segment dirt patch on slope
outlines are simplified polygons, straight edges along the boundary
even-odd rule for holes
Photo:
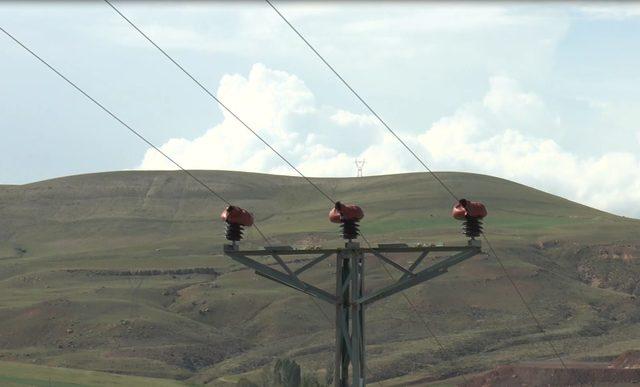
[[[640,295],[640,282],[637,277],[640,272],[640,246],[631,244],[619,245],[611,244],[613,245],[597,245],[584,247],[575,252],[575,256],[578,260],[576,263],[576,269],[579,279],[583,282],[593,287],[604,288],[608,288],[637,296]]]
[[[614,360],[611,364],[611,368],[628,369],[640,369],[640,351],[629,351],[624,353]]]
[[[640,383],[640,369],[589,368],[567,368],[569,369],[525,366],[500,366],[461,385],[465,387],[499,387],[522,386],[580,386],[584,385],[595,386],[625,386]]]
[[[151,269],[129,270],[104,270],[92,269],[67,269],[66,272],[71,273],[87,273],[88,275],[103,276],[148,276],[171,275],[203,274],[207,275],[220,276],[219,272],[212,268],[186,268],[182,269]]]
[[[635,352],[631,355],[621,356],[609,365],[605,363],[568,363],[566,369],[558,365],[541,364],[513,365],[500,366],[488,372],[471,379],[460,385],[466,387],[499,387],[522,386],[630,386],[640,384],[640,352]],[[630,364],[634,366],[626,366]]]

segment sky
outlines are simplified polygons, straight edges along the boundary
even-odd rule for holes
[[[282,12],[433,170],[484,173],[519,182],[596,208],[628,216],[640,216],[640,3],[535,3],[359,2],[275,2]],[[354,158],[365,159],[364,175],[424,171],[421,167],[264,2],[125,2],[113,2],[239,116],[308,176],[355,176]],[[224,111],[103,2],[0,2],[0,24],[186,168],[252,171],[294,175],[294,171]],[[174,169],[171,164],[79,94],[4,35],[0,35],[0,184],[22,184],[66,175],[115,170]]]

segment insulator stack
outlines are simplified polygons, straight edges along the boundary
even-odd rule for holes
[[[226,222],[227,226],[225,234],[226,239],[235,243],[242,240],[244,228],[252,226],[254,222],[253,215],[247,211],[239,207],[233,206],[228,206],[221,215],[222,220]]]
[[[468,237],[473,239],[480,236],[483,231],[482,221],[478,218],[471,217],[467,217],[463,223],[462,229],[464,234]]]
[[[342,230],[342,237],[346,240],[352,240],[357,238],[359,234],[359,226],[358,221],[352,220],[348,220],[343,222],[340,226]]]
[[[483,203],[470,201],[462,199],[453,206],[452,216],[456,219],[463,221],[462,229],[464,235],[472,239],[480,236],[483,232],[482,219],[487,216],[487,211]]]
[[[359,221],[365,216],[361,208],[355,205],[345,205],[340,202],[336,202],[334,208],[330,211],[329,216],[330,221],[334,223],[340,223],[341,231],[342,229],[341,235],[344,239],[350,241],[357,238],[359,234]]]
[[[243,237],[243,232],[244,228],[242,225],[235,223],[227,223],[227,226],[225,234],[226,239],[230,241],[236,242],[240,241]]]

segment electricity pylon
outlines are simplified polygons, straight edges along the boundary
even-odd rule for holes
[[[355,162],[355,164],[357,168],[357,177],[363,177],[363,168],[365,164],[365,159],[359,160],[356,157]]]
[[[254,270],[256,274],[331,304],[335,307],[335,340],[336,346],[334,383],[336,387],[364,387],[366,383],[365,322],[365,308],[373,303],[446,273],[449,268],[481,253],[481,242],[474,239],[481,229],[478,225],[480,217],[465,216],[465,234],[471,238],[467,244],[451,246],[421,245],[411,246],[402,243],[380,244],[375,247],[361,247],[359,243],[353,241],[358,235],[358,221],[364,216],[359,207],[342,205],[339,201],[330,214],[332,222],[341,223],[343,230],[342,235],[347,241],[341,249],[296,249],[290,246],[268,246],[258,250],[241,250],[237,242],[241,239],[242,227],[253,225],[253,219],[249,213],[237,207],[229,207],[221,217],[228,223],[227,238],[233,242],[224,246],[224,253],[233,260]],[[368,292],[364,292],[365,274],[365,257],[373,256],[400,272],[401,276],[391,284]],[[313,267],[331,257],[335,257],[336,279],[334,292],[326,291],[302,279],[301,275]],[[414,253],[418,256],[407,269],[390,258],[387,254],[401,254]],[[299,268],[293,269],[283,260],[284,256],[312,256]],[[447,257],[418,270],[429,253],[453,253]],[[254,258],[269,257],[274,259],[280,271]],[[467,223],[476,226],[470,228]]]

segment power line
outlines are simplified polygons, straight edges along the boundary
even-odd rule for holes
[[[265,0],[288,26],[298,35],[301,39],[316,55],[336,76],[356,97],[377,119],[414,157],[442,186],[457,202],[458,198],[446,185],[433,170],[432,171],[409,146],[405,142],[381,117],[351,86],[325,59],[315,48],[288,20],[274,5],[270,0]]]
[[[123,121],[110,110],[88,94],[76,84],[69,79],[46,61],[25,45],[2,27],[0,27],[0,30],[15,42],[64,80],[82,94],[88,99],[121,124],[136,136],[158,152],[173,164],[186,173],[216,197],[228,205],[232,205],[230,202],[190,172],[182,167],[181,165],[155,145],[148,140],[129,125]]]
[[[169,156],[129,125],[122,120],[114,113],[94,98],[87,93],[75,83],[68,78],[28,47],[7,31],[0,25],[0,30],[34,57],[52,71],[74,88],[92,102],[121,124],[140,139],[150,146],[205,188],[210,193],[228,205],[232,204],[220,194],[214,190],[200,179],[195,176],[189,171],[182,167],[179,163]],[[258,225],[254,223],[254,228],[267,244],[271,244],[269,240],[259,227]],[[132,300],[142,283],[142,279],[132,293]]]
[[[226,199],[201,180],[185,169],[177,162],[144,137],[144,136],[127,124],[114,113],[94,98],[87,93],[75,83],[68,78],[28,47],[3,28],[0,25],[0,30],[47,67],[92,102],[99,107],[114,119],[124,126],[131,132],[166,158],[204,187],[212,194],[226,204],[231,206],[231,203]],[[271,243],[255,222],[254,227],[267,244]],[[329,319],[316,300],[312,298],[313,302],[325,318]],[[132,298],[135,294],[142,283],[142,279],[137,287],[133,291]]]
[[[279,11],[269,0],[266,1],[307,45],[334,73],[356,96],[396,138],[433,176],[451,195],[456,200],[458,200],[456,196],[440,179],[413,151],[387,124],[358,94],[340,75],[297,30]],[[130,24],[169,59],[195,82],[208,94],[224,107],[228,110],[225,106],[181,66],[118,10],[107,0],[103,0],[108,4]],[[443,352],[447,353],[447,350],[423,317],[419,314],[417,309],[403,291],[401,293],[410,307],[422,322],[429,334],[434,340]],[[261,138],[260,139],[320,192],[334,204],[335,201],[307,178],[281,155]],[[362,232],[360,235],[371,249],[371,245]],[[394,278],[383,263],[383,267],[389,277]],[[238,118],[243,125],[247,125]],[[255,134],[255,132],[248,127],[247,128]]]
[[[321,194],[332,203],[335,203],[335,200],[306,176],[268,142],[253,129],[234,112],[229,108],[196,78],[162,48],[108,0],[103,1],[108,5],[133,28],[176,66],[200,88],[204,92],[230,114],[266,146],[317,190]],[[311,299],[317,309],[329,322],[331,321],[328,316],[312,296]],[[256,230],[262,235],[265,240],[267,239],[256,226]]]
[[[432,175],[450,194],[457,201],[457,197],[444,183],[415,153],[386,123],[360,96],[346,81],[321,55],[306,39],[284,16],[269,0],[265,0],[282,19],[305,43],[345,85],[371,112],[406,149],[429,171]],[[444,353],[448,352],[441,341],[435,333],[429,326],[425,319],[421,316],[415,306],[404,292],[400,292],[411,308],[423,324],[428,333],[434,340]],[[394,278],[383,263],[383,267],[389,277],[392,279]],[[371,247],[371,244],[361,232],[361,236],[368,246]]]
[[[270,0],[265,0],[266,2],[292,30],[333,73],[378,120],[408,151],[433,177],[456,201],[460,201],[457,196],[439,177],[435,172],[431,170],[428,166],[396,133],[381,117],[337,71],[318,51],[289,21],[275,6]],[[514,289],[528,312],[540,330],[544,333],[544,329],[528,304],[522,294],[504,265],[489,242],[487,237],[483,233],[483,237],[489,246],[491,251]],[[567,368],[562,358],[552,342],[548,343],[564,368]]]
[[[276,149],[272,146],[261,136],[244,121],[229,108],[207,88],[199,81],[179,63],[163,49],[157,44],[145,33],[108,0],[104,0],[109,6],[150,43],[164,55],[169,60],[176,66],[198,86],[204,92],[230,114],[266,146],[278,156],[296,172],[332,203],[335,203],[335,200],[331,198],[328,194],[306,176]]]
[[[110,7],[133,28],[177,67],[189,78],[204,92],[230,114],[257,138],[311,185],[321,194],[332,203],[336,203],[334,199],[306,176],[268,142],[253,129],[234,112],[229,108],[207,88],[178,62],[162,48],[116,7],[109,0],[104,0],[106,4]],[[329,317],[313,297],[310,298],[318,310],[328,322],[332,322]],[[262,235],[265,240],[267,239],[258,228],[255,229]]]
[[[41,57],[2,27],[0,25],[0,30],[34,57],[61,78],[114,119],[176,166],[205,188],[212,194],[226,204],[231,206],[231,202],[218,193],[200,179],[184,168],[176,161],[134,129],[96,99],[92,97],[76,84],[51,65]],[[333,199],[327,195],[316,185],[312,182],[273,148],[264,140],[259,136],[232,112],[226,109],[233,115],[277,154],[320,192],[333,203]],[[311,298],[314,304],[321,314],[330,322],[330,320],[328,316],[313,297]],[[254,227],[267,244],[271,243],[255,222]],[[141,280],[137,287],[133,290],[132,297],[134,297],[137,290],[143,281]],[[226,108],[222,103],[218,101],[222,106]],[[213,99],[218,99],[212,95]],[[156,47],[162,51],[157,45]],[[175,61],[174,63],[180,67]],[[110,5],[108,1],[104,0]],[[193,79],[199,84],[193,77]]]
[[[210,97],[231,115],[265,145],[270,149],[328,200],[333,203],[336,201],[306,176],[236,114],[211,92],[179,63],[157,44],[108,0],[104,0],[107,4],[138,32],[186,75]],[[295,28],[277,9],[269,0],[265,0],[296,33],[332,71],[345,85],[371,112],[387,129],[423,166],[443,187],[454,199],[459,200],[453,192],[420,158],[362,98],[344,79]],[[415,311],[416,309],[405,294],[405,298]],[[265,239],[267,238],[257,229]],[[516,284],[509,277],[512,284]],[[527,310],[531,310],[527,304]]]
[[[520,300],[525,307],[535,323],[540,332],[544,334],[546,333],[541,323],[535,315],[533,311],[529,305],[526,301],[522,293],[517,285],[510,275],[506,274],[508,279],[515,290]],[[496,253],[492,245],[489,240],[483,232],[482,236],[496,260],[499,264],[503,272],[507,273],[506,267]],[[550,347],[564,368],[566,369],[567,367],[564,361],[553,343],[550,340],[549,343]]]
[[[229,108],[197,79],[144,32],[108,0],[103,0],[119,15],[133,28],[176,66],[204,92],[230,114],[266,146],[317,190],[321,194],[332,203],[335,203],[335,200],[306,176],[286,158],[268,142],[253,129],[234,112]],[[331,321],[328,316],[312,296],[311,299],[317,309],[329,322]],[[267,239],[256,226],[256,230],[262,235],[265,240]]]
[[[3,28],[0,26],[0,30],[34,57],[88,99],[144,142],[201,185],[209,192],[226,204],[231,205],[229,201],[200,179],[184,168],[176,161],[164,152],[140,133],[121,119],[114,113],[100,102],[94,98],[58,70]],[[334,200],[303,174],[267,142],[254,131],[232,111],[230,110],[194,78],[181,66],[176,62],[125,17],[106,0],[105,1],[113,8],[156,47],[202,88],[223,107],[265,144],[322,194],[334,204]],[[260,229],[257,224],[254,224],[255,229],[266,242],[269,243],[268,239]],[[312,297],[312,299],[315,305],[325,318],[329,321],[331,320]]]
[[[80,87],[28,47],[6,30],[0,26],[0,30],[11,39],[66,82],[75,89],[127,129],[141,140],[151,147],[207,190],[207,191],[226,204],[231,206],[231,202],[224,197],[188,170],[184,168],[176,161],[164,152],[140,133],[121,119],[114,113],[97,100],[91,96]],[[269,244],[269,240],[255,223],[254,225],[255,229],[265,241]]]
[[[415,305],[405,293],[404,291],[399,292],[406,301],[415,315],[416,315],[423,325],[425,329],[443,353],[449,352],[443,344],[439,337],[435,333],[435,331],[431,328],[426,320],[419,312]],[[395,280],[393,276],[386,266],[385,262],[381,262],[381,265],[387,275],[391,280]],[[363,234],[359,234],[365,242],[369,248],[373,248],[371,244]],[[467,382],[467,378],[463,375],[461,375],[464,381]]]

